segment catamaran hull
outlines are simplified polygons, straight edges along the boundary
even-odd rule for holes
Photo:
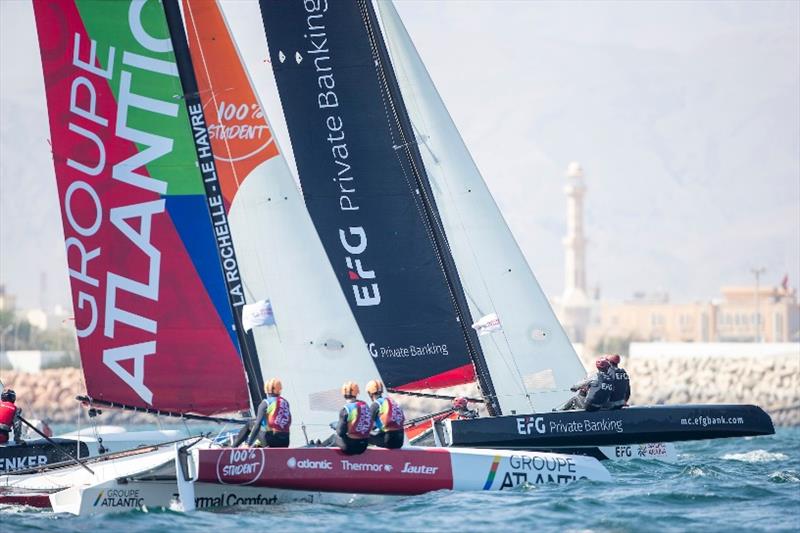
[[[47,504],[55,512],[79,515],[91,515],[161,508],[176,510],[183,510],[175,478],[170,480],[125,480],[121,482],[113,480],[86,487],[75,487],[51,495]],[[291,503],[309,503],[346,504],[362,499],[359,495],[287,490],[244,486],[232,487],[216,484],[194,483],[194,509],[210,510],[228,508],[242,508],[265,510],[276,505]]]
[[[68,454],[82,459],[101,456],[105,454],[148,446],[175,440],[186,436],[183,431],[175,430],[129,431],[113,426],[101,426],[95,430],[70,433],[54,438],[49,442],[43,439],[29,440],[20,445],[12,444],[0,447],[0,474],[39,469],[47,466],[71,461]]]
[[[0,448],[0,474],[15,471],[32,469],[64,461],[68,454],[85,458],[90,456],[90,450],[86,443],[70,439],[52,439],[56,444],[52,444],[42,439],[19,445],[8,445]]]
[[[664,462],[677,462],[677,449],[675,443],[665,442],[648,443],[608,446],[538,447],[534,449],[522,448],[531,451],[535,451],[575,455],[583,455],[593,457],[599,460],[625,461],[634,460],[658,460]],[[410,444],[417,446],[441,446],[442,439],[437,436],[444,434],[442,421],[435,421],[426,431],[417,431],[409,440]]]
[[[770,418],[761,408],[753,405],[690,405],[634,407],[611,411],[569,411],[506,416],[465,420],[447,420],[442,424],[440,437],[444,445],[455,446],[534,450],[573,449],[580,447],[612,447],[722,438],[767,435],[774,434],[774,427]]]
[[[580,479],[611,481],[610,474],[592,457],[496,450],[429,448],[406,448],[399,450],[369,449],[361,455],[349,456],[336,449],[326,448],[302,448],[298,449],[250,449],[196,450],[193,458],[196,469],[196,482],[236,486],[257,486],[285,489],[391,495],[415,495],[437,490],[506,490],[521,485],[567,484]]]

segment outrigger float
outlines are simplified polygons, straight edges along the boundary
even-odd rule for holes
[[[446,419],[435,423],[433,429],[440,445],[545,451],[591,455],[600,459],[657,459],[670,462],[676,458],[674,442],[769,435],[775,432],[771,418],[759,407],[752,405],[722,404],[635,406],[619,410],[585,411],[565,411],[461,420]]]

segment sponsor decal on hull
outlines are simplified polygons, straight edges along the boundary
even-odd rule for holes
[[[611,432],[620,433],[624,432],[623,420],[611,417],[596,419],[571,420],[553,419],[546,421],[544,417],[540,416],[524,416],[516,418],[516,432],[520,435],[553,434],[585,433],[600,432],[604,433]]]
[[[234,506],[264,506],[275,505],[279,503],[278,494],[267,494],[243,495],[232,492],[228,493],[223,492],[216,496],[203,496],[195,498],[195,507],[200,508],[231,507]]]
[[[357,492],[379,494],[418,494],[434,490],[453,488],[452,465],[448,451],[386,450],[368,450],[359,456],[349,456],[336,449],[321,448],[317,449],[257,449],[235,450],[199,450],[197,482],[221,483],[227,485],[247,485],[300,490],[342,492]]]
[[[144,504],[144,498],[140,493],[140,489],[108,489],[100,491],[93,505],[94,507],[115,508],[141,508]]]
[[[577,466],[571,456],[525,455],[519,455],[513,454],[507,457],[495,456],[485,483],[482,490],[506,490],[522,485],[565,484],[570,483],[583,477],[578,475]],[[495,479],[499,480],[495,487]]]
[[[253,483],[260,477],[264,470],[266,463],[265,453],[263,449],[250,449],[236,449],[222,450],[219,454],[216,463],[216,481],[223,484],[247,485]]]
[[[25,456],[0,458],[0,472],[4,472],[16,470],[25,469],[46,465],[48,462],[48,457],[45,455],[29,455]]]

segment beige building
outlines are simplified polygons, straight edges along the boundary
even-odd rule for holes
[[[586,344],[589,349],[632,341],[693,342],[797,342],[800,338],[800,307],[795,289],[780,287],[760,287],[756,296],[756,287],[722,287],[722,299],[703,302],[682,304],[670,303],[665,295],[648,298],[641,296],[629,302],[619,303],[596,302],[593,309],[591,321],[586,333]]]

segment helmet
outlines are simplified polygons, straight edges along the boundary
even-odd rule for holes
[[[608,360],[604,358],[598,358],[596,361],[595,365],[598,370],[603,370],[603,371],[608,369],[610,365]]]
[[[342,395],[346,397],[356,397],[360,393],[360,389],[357,383],[350,381],[346,381],[342,386]]]
[[[6,389],[8,390],[3,391],[1,396],[0,394],[0,401],[5,401],[14,403],[16,400],[16,395],[15,391],[11,389]]]
[[[619,354],[613,354],[606,356],[606,358],[609,362],[610,363],[615,366],[619,364],[621,360],[621,358]]]
[[[282,390],[282,383],[279,379],[273,378],[268,380],[265,386],[265,393],[270,394],[279,395]]]
[[[457,397],[452,400],[452,405],[454,409],[466,409],[468,406],[468,402],[467,398],[463,397]]]
[[[367,393],[372,394],[381,394],[384,389],[382,382],[378,380],[372,380],[367,383],[366,388]]]

